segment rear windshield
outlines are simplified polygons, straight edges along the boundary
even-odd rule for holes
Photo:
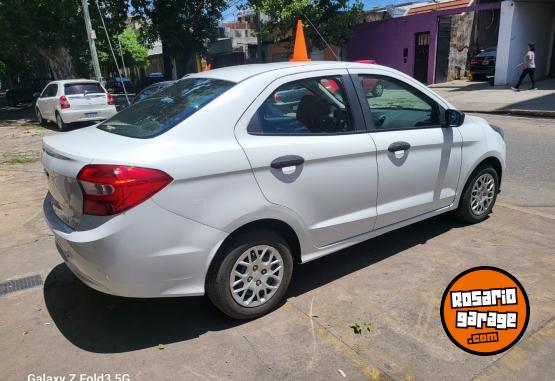
[[[175,126],[215,99],[233,86],[234,82],[213,79],[199,78],[187,78],[178,81],[171,86],[126,108],[111,118],[100,124],[98,128],[105,131],[133,138],[149,138],[161,134]]]
[[[72,95],[90,93],[106,93],[102,87],[99,83],[73,83],[71,84],[65,84],[64,87],[65,95]]]

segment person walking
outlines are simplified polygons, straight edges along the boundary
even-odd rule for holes
[[[536,66],[535,61],[535,45],[532,43],[528,43],[528,50],[525,56],[524,61],[517,66],[517,68],[523,67],[523,69],[519,79],[515,87],[510,87],[515,91],[520,91],[519,88],[526,75],[529,75],[532,84],[531,85],[530,90],[535,90],[536,88],[534,74]]]

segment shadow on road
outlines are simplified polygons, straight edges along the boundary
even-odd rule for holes
[[[87,287],[76,278],[63,263],[53,269],[46,278],[44,289],[44,296],[47,308],[57,327],[68,340],[79,348],[95,353],[116,353],[125,352],[192,339],[210,331],[222,331],[242,323],[227,318],[214,308],[205,297],[142,299],[116,297],[101,293]],[[440,216],[418,223],[373,239],[296,268],[288,295],[290,297],[300,295],[376,263],[412,247],[420,244],[461,225],[449,216]]]

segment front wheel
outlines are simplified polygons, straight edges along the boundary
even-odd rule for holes
[[[480,166],[473,173],[465,186],[464,191],[455,214],[461,220],[470,223],[475,223],[483,221],[490,213],[495,203],[499,187],[499,178],[496,170],[490,166]]]
[[[206,284],[206,292],[213,304],[225,314],[235,319],[250,319],[266,314],[275,308],[283,299],[291,280],[293,265],[293,261],[289,245],[280,235],[268,230],[257,230],[241,234],[224,247],[215,259],[209,271]]]
[[[373,90],[372,91],[372,95],[375,97],[381,97],[383,93],[384,89],[384,86],[382,82],[377,82]]]

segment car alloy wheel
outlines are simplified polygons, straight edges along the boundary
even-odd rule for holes
[[[494,198],[496,189],[495,188],[495,181],[492,175],[488,173],[485,173],[477,178],[473,185],[471,193],[471,209],[473,214],[480,216],[487,212]]]
[[[289,243],[277,232],[264,228],[248,230],[235,234],[226,242],[222,246],[211,264],[206,281],[206,293],[214,305],[225,314],[235,319],[249,319],[264,315],[278,306],[283,300],[291,280],[293,269],[293,259]]]
[[[454,213],[460,220],[469,223],[475,223],[480,222],[487,218],[495,203],[499,187],[499,176],[497,171],[491,166],[487,164],[482,164],[475,170],[469,178],[465,186],[458,206]]]
[[[374,91],[373,89],[373,94],[375,97],[379,97],[383,94],[384,88],[383,84],[380,82],[378,82],[375,86]]]
[[[230,290],[234,300],[240,305],[244,307],[256,307],[262,305],[272,298],[282,282],[284,271],[283,259],[277,249],[268,245],[258,245],[248,249],[239,256],[234,265],[232,273],[230,275]]]

